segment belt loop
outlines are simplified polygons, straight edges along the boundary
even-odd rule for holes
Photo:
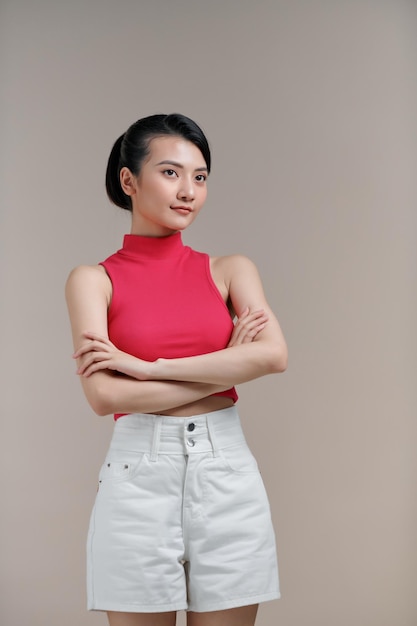
[[[217,440],[215,432],[215,427],[214,423],[213,416],[209,414],[206,415],[207,421],[207,426],[208,432],[212,447],[214,457],[218,457],[219,456],[219,452],[217,444]]]
[[[162,426],[163,416],[154,416],[154,427],[152,445],[150,459],[150,461],[155,462],[157,461],[158,457],[161,430]]]

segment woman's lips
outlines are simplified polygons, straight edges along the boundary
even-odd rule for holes
[[[171,207],[171,209],[183,215],[188,215],[193,210],[189,207],[183,206],[174,206],[176,207]]]

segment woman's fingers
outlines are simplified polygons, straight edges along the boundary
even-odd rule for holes
[[[248,331],[260,325],[261,324],[267,322],[268,318],[264,311],[257,311],[249,316],[247,316],[243,319],[238,319],[237,325],[240,330]]]
[[[82,373],[78,372],[77,373],[82,376],[84,377],[88,377],[95,372],[101,370],[108,369],[108,362],[105,360],[101,361],[95,361],[90,364]]]
[[[91,340],[97,340],[109,343],[110,344],[111,343],[108,337],[101,335],[91,331],[85,331],[83,334],[84,337]]]
[[[266,321],[247,330],[247,332],[241,334],[240,338],[243,343],[247,343],[252,341],[261,330],[266,327]]]
[[[249,313],[249,309],[246,308],[236,322],[228,347],[239,344],[251,342],[258,333],[265,327],[268,320],[268,317],[264,310],[259,310]]]
[[[73,355],[75,359],[89,352],[94,351],[101,351],[105,350],[109,351],[115,350],[115,346],[107,338],[96,335],[92,333],[85,333],[84,335],[88,340],[80,346]]]
[[[106,363],[105,367],[107,367],[107,364],[110,359],[110,355],[108,352],[104,352],[92,351],[92,352],[83,356],[81,360],[80,364],[77,370],[77,374],[81,375],[85,375],[89,367],[94,363]]]
[[[89,341],[88,343],[84,344],[78,348],[78,350],[73,354],[73,358],[75,359],[80,357],[90,352],[98,351],[102,351],[105,347],[102,343],[100,343],[97,341]]]
[[[263,309],[256,310],[251,313],[250,314],[248,309],[246,308],[242,314],[238,319],[236,323],[236,325],[245,325],[250,324],[254,321],[263,317],[268,317]]]

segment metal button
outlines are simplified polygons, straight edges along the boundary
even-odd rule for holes
[[[194,447],[196,443],[195,440],[191,439],[188,439],[187,441],[187,445],[191,447]]]
[[[193,423],[189,423],[187,427],[188,431],[193,432],[195,428],[195,424]]]

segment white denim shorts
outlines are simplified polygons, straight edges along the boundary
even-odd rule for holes
[[[280,598],[275,542],[268,500],[257,464],[246,443],[236,408],[232,407],[206,414],[183,418],[142,414],[125,415],[117,420],[109,450],[99,476],[99,487],[90,523],[87,550],[88,610],[130,612],[163,612],[181,610],[201,612],[227,609]]]

